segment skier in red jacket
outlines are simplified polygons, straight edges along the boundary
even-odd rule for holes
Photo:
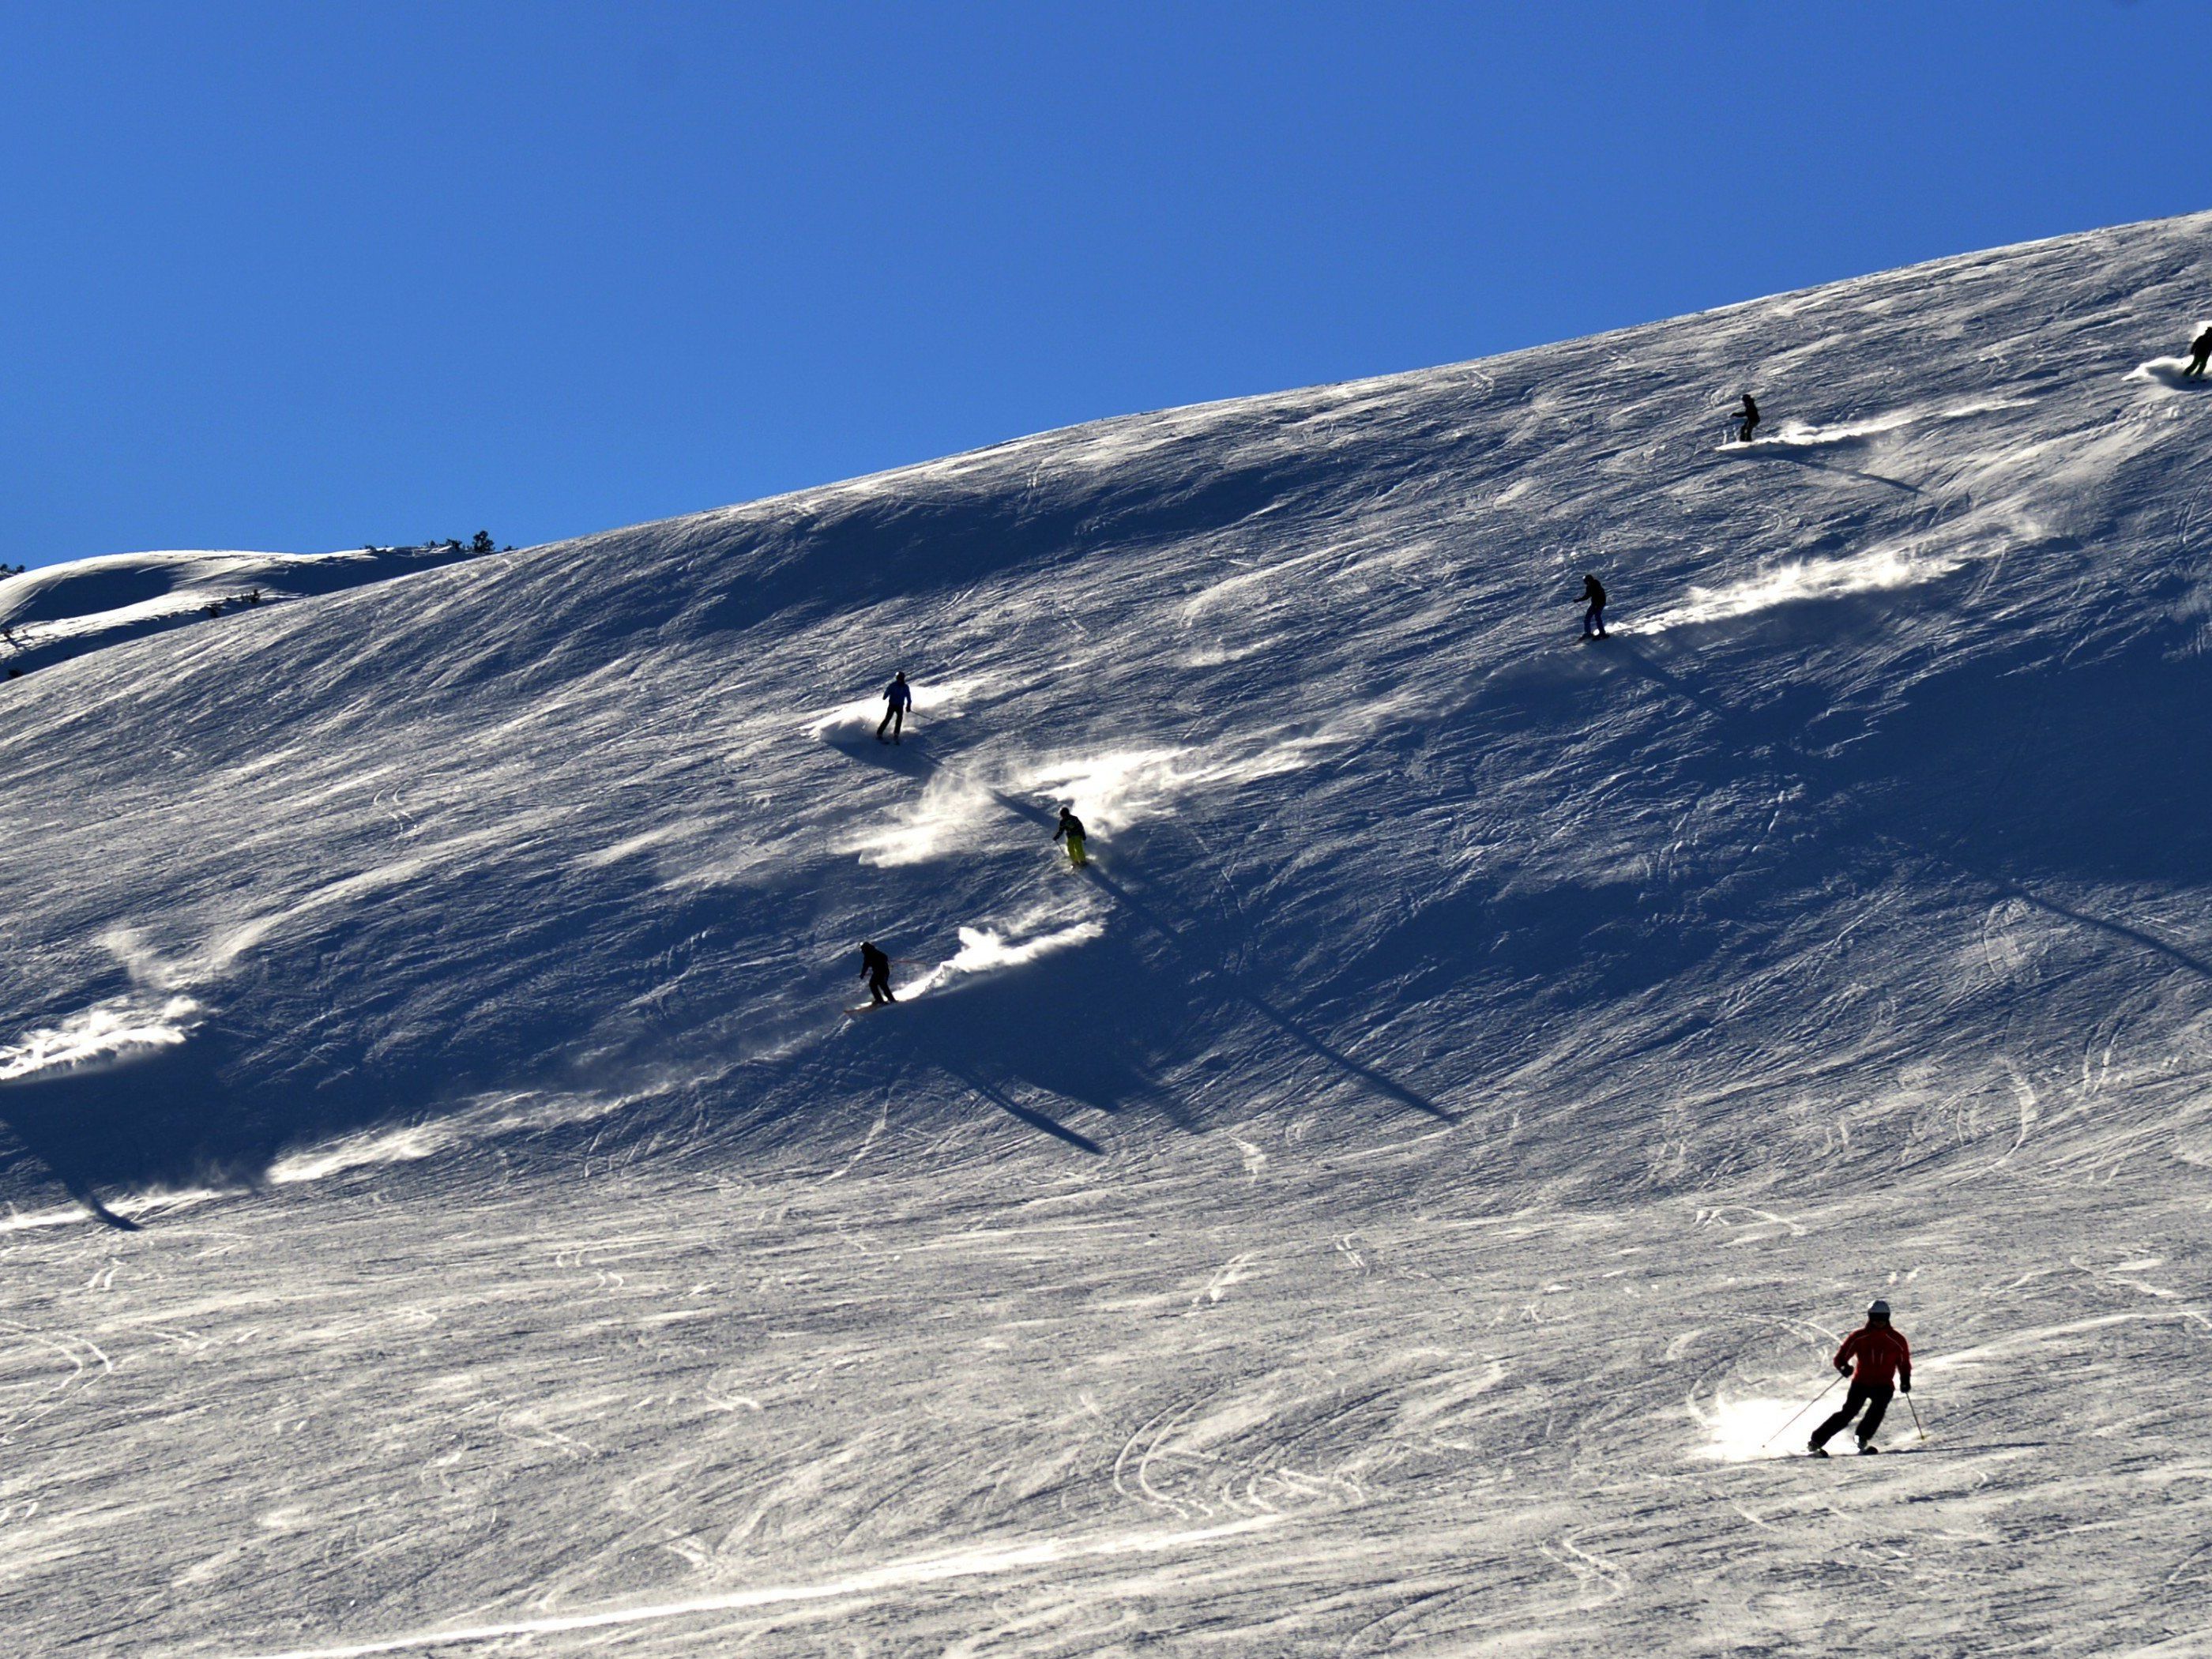
[[[1869,1308],[1865,1325],[1846,1336],[1832,1361],[1838,1370],[1852,1377],[1843,1406],[1814,1431],[1808,1448],[1811,1455],[1826,1457],[1825,1443],[1866,1409],[1866,1414],[1856,1432],[1862,1454],[1878,1452],[1872,1442],[1895,1392],[1911,1393],[1911,1368],[1909,1343],[1890,1323],[1890,1309],[1886,1300],[1877,1299]]]

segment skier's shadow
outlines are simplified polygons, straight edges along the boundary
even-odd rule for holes
[[[1856,468],[1838,465],[1816,453],[1780,446],[1735,446],[1731,452],[1741,459],[1783,461],[1835,475],[1881,484],[1906,494],[1921,495],[1921,488],[1905,481]]]
[[[2212,981],[2212,961],[2124,921],[2098,915],[2046,896],[2020,872],[2002,869],[1972,850],[1981,841],[1979,820],[1969,819],[1917,835],[1902,832],[1893,823],[1886,832],[1888,839],[1925,857],[1937,859],[1986,884],[1993,899],[2008,897],[2159,955],[2178,966]],[[1615,654],[1640,674],[1708,714],[1741,745],[1767,744],[1804,788],[1808,807],[1842,799],[1886,769],[1881,763],[1861,760],[1856,766],[1817,753],[1803,741],[1802,733],[1776,727],[1759,714],[1734,707],[1665,669],[1648,653],[1632,646]],[[2146,713],[2142,720],[2112,722],[2113,732],[2098,732],[2092,752],[2107,759],[2131,741],[2155,745],[2164,741]],[[2179,825],[2161,827],[2155,819],[2146,839],[2163,848],[2179,847],[2183,850],[2172,870],[2154,860],[2154,872],[2171,878],[2193,865],[2196,854]],[[2172,790],[2172,817],[2194,824],[2202,822],[2202,791]],[[2123,793],[2107,780],[2098,779],[2062,793],[2066,796],[2101,801]],[[1948,715],[1936,722],[1984,729],[1988,721]],[[2184,706],[2194,700],[2191,686],[2175,689],[2172,702]],[[2050,727],[2052,719],[2037,711],[2030,720],[2039,735]],[[2147,762],[2118,769],[2147,774],[2153,769]],[[2106,701],[2093,695],[2081,700],[2100,710]],[[1912,739],[1891,738],[1890,748],[1909,748]],[[2124,733],[2147,730],[2154,735],[2131,739]]]
[[[1027,1125],[1091,1155],[1103,1155],[1104,1150],[1099,1144],[1041,1111],[1021,1104],[972,1068],[955,1064],[945,1064],[946,1072],[1004,1112]]]
[[[1365,1088],[1395,1103],[1418,1110],[1449,1125],[1459,1122],[1457,1115],[1372,1067],[1358,1061],[1311,1032],[1256,993],[1232,981],[1231,994],[1301,1047],[1340,1070]],[[1188,930],[1176,928],[1094,863],[1088,870],[1089,878],[1115,902],[1163,938],[1179,958],[1188,963]]]
[[[852,760],[876,766],[883,770],[915,777],[926,777],[940,768],[929,745],[913,740],[896,743],[876,739],[872,733],[864,730],[857,732],[824,732],[819,739],[826,746]]]
[[[1057,812],[1041,805],[1022,800],[993,787],[988,792],[992,799],[1007,812],[1048,830],[1057,828]]]
[[[97,1194],[97,1185],[120,1186],[134,1191],[173,1183],[197,1162],[210,1162],[203,1152],[206,1101],[219,1097],[221,1066],[234,1054],[234,1040],[212,1024],[190,1042],[133,1060],[13,1081],[0,1088],[0,1121],[27,1154],[98,1223],[121,1231],[141,1231],[138,1224],[109,1208]],[[244,1160],[250,1168],[264,1167],[276,1152],[273,1139]]]
[[[1187,1014],[1182,986],[1156,972],[1124,941],[1108,937],[916,997],[898,1019],[897,1052],[948,1074],[1016,1120],[1085,1152],[1100,1154],[1101,1146],[1030,1101],[1056,1101],[1112,1115],[1149,1106],[1186,1130],[1193,1127],[1189,1115],[1158,1075],[1154,1062]],[[1101,1006],[1093,993],[1102,980],[1117,988],[1110,1004]]]

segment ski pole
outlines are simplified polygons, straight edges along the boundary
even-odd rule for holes
[[[1929,1437],[1917,1416],[1917,1407],[1908,1392],[1905,1397],[1914,1421],[1919,1439],[1923,1443],[1928,1441]]]
[[[1761,1449],[1771,1444],[1773,1439],[1778,1438],[1823,1398],[1842,1379],[1842,1373],[1838,1373],[1814,1396],[1802,1406],[1788,1420],[1761,1443]]]

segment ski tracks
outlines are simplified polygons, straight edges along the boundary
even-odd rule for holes
[[[112,1375],[116,1368],[109,1355],[88,1338],[74,1334],[50,1338],[16,1323],[0,1323],[0,1334],[10,1339],[9,1346],[19,1345],[50,1356],[69,1368],[59,1378],[39,1376],[37,1366],[21,1382],[6,1377],[13,1364],[0,1371],[0,1445],[11,1444],[22,1429],[79,1396],[92,1382]],[[5,1348],[0,1348],[0,1362],[8,1358]]]

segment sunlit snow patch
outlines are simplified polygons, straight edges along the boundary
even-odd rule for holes
[[[488,1095],[435,1123],[420,1122],[349,1135],[287,1153],[270,1164],[266,1179],[277,1186],[316,1182],[356,1169],[419,1162],[454,1149],[514,1134],[537,1134],[606,1117],[633,1104],[640,1097],[631,1093],[520,1091]]]
[[[198,1188],[175,1189],[158,1189],[122,1196],[101,1206],[111,1215],[133,1218],[143,1216],[171,1212],[234,1194],[220,1189]],[[70,1204],[33,1212],[16,1211],[11,1204],[5,1217],[0,1217],[0,1234],[77,1224],[94,1219],[94,1212],[82,1204]]]
[[[14,1042],[0,1046],[0,1082],[18,1083],[125,1063],[185,1042],[198,1022],[198,1005],[187,998],[172,996],[155,1009],[125,1000],[100,1005],[68,1018],[58,1025],[31,1030]]]
[[[1967,560],[1959,554],[1917,556],[1894,549],[1881,549],[1841,559],[1815,559],[1784,564],[1719,589],[1690,587],[1686,601],[1627,631],[1656,633],[1674,628],[1729,620],[1796,601],[1830,599],[1862,592],[1901,588],[1935,580],[1960,568]]]
[[[1937,418],[1944,420],[1962,419],[1986,413],[2000,412],[2032,406],[2036,400],[2031,398],[2012,397],[1974,401],[1952,407],[1938,412]]]
[[[1737,1462],[1782,1456],[1802,1447],[1817,1418],[1802,1400],[1755,1398],[1737,1400],[1718,1397],[1709,1411],[1700,1410],[1693,1401],[1690,1408],[1708,1437],[1698,1455],[1711,1461]],[[1802,1422],[1791,1424],[1792,1416],[1802,1413]]]

